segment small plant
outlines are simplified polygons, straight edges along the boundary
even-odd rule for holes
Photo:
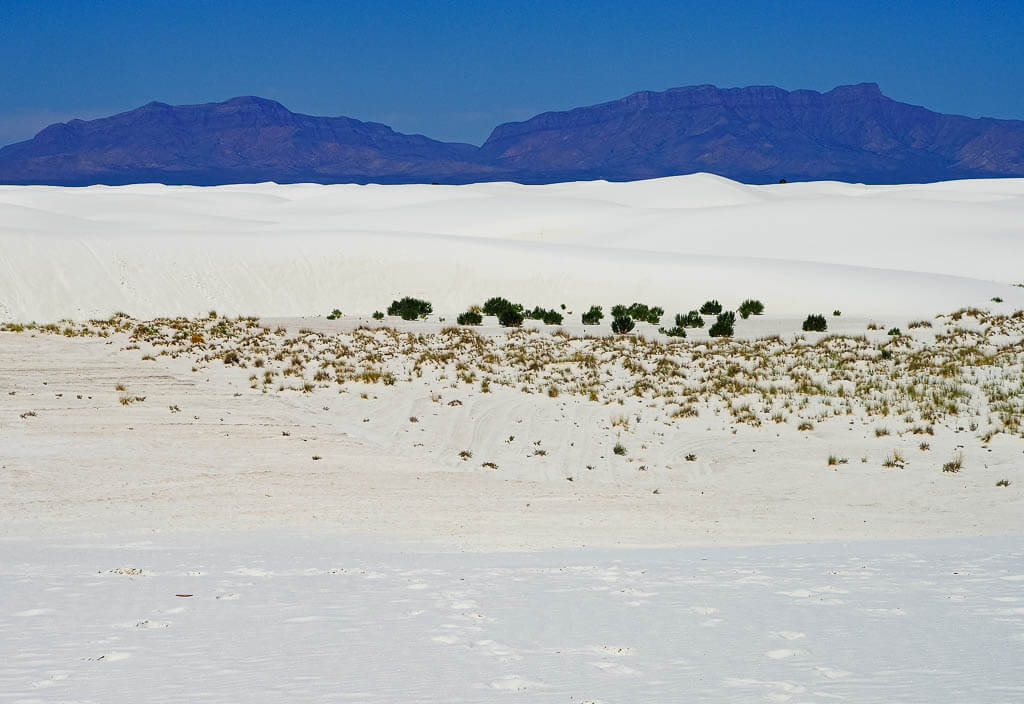
[[[761,315],[764,311],[764,306],[761,301],[754,299],[748,299],[743,301],[737,309],[737,311],[741,317],[741,318],[746,319],[751,315]]]
[[[521,326],[524,320],[524,316],[522,312],[514,307],[510,307],[501,310],[497,315],[499,324],[504,327],[517,327]]]
[[[734,333],[735,312],[730,311],[717,314],[716,322],[709,328],[709,335],[712,337],[731,337]]]
[[[722,306],[720,302],[714,299],[705,302],[700,308],[699,312],[704,315],[717,315],[722,312]]]
[[[942,471],[950,473],[956,473],[961,470],[963,461],[963,455],[962,451],[956,451],[950,461],[943,464]]]
[[[483,320],[482,316],[479,312],[468,311],[458,315],[456,320],[459,325],[481,325]]]
[[[839,310],[834,310],[832,314],[835,317],[840,317],[841,315],[841,311]]]
[[[380,311],[375,311],[372,315],[372,317],[376,320],[382,320],[384,317],[384,313]]]
[[[1008,480],[1006,479],[1002,479],[998,481],[997,480],[996,485],[998,487],[1007,487],[1012,483]]]
[[[800,431],[809,431],[813,430],[814,426],[810,421],[803,421],[796,427]]]
[[[808,332],[823,332],[827,330],[827,323],[825,317],[819,314],[809,314],[802,325],[802,330]]]
[[[659,328],[659,332],[669,337],[686,338],[686,328],[681,326],[677,325],[675,327],[667,329],[665,328]]]
[[[899,450],[893,450],[891,454],[887,456],[883,463],[883,467],[890,468],[903,468],[905,464],[905,460],[902,454]]]
[[[884,427],[878,427],[874,429],[874,434],[876,438],[886,436],[890,434],[888,429]]]
[[[927,442],[921,442],[919,445],[919,449],[922,451],[929,451],[930,449],[930,444]]]
[[[827,462],[829,466],[836,466],[842,464],[847,464],[849,459],[845,458],[841,458],[833,454],[830,454]]]
[[[991,301],[997,303],[1002,303],[1003,299],[997,296],[992,298],[991,297]]]
[[[704,327],[705,322],[700,312],[696,310],[692,310],[685,315],[679,314],[675,315],[675,324],[677,327],[698,328]]]
[[[342,316],[342,312],[336,308],[327,316],[327,320],[337,320]]]
[[[627,451],[625,447],[620,443],[617,442],[613,448],[613,453],[618,456],[625,455]]]
[[[890,336],[900,336],[902,335],[901,331],[898,327],[894,327],[890,329],[889,329],[887,333]]]
[[[592,305],[590,309],[581,315],[581,320],[584,325],[598,325],[604,316],[604,314],[601,306]]]
[[[514,304],[510,301],[501,297],[492,297],[485,302],[481,312],[485,315],[499,317],[503,311],[511,310],[522,313],[524,307],[520,304]]]
[[[423,300],[410,297],[405,297],[401,299],[393,301],[387,311],[387,315],[399,316],[404,320],[415,320],[420,318],[424,318],[432,312],[432,304]]]
[[[613,319],[611,326],[613,333],[618,334],[626,334],[634,330],[635,324],[632,318],[628,316],[618,316]]]
[[[468,450],[463,450],[459,452],[459,457],[464,461],[468,460],[468,459],[472,458],[472,452]]]

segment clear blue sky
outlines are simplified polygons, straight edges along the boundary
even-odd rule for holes
[[[1024,0],[761,1],[629,2],[625,0],[478,2],[210,1],[0,0],[0,145],[29,137],[50,122],[121,112],[153,100],[179,104],[217,101],[250,94],[276,99],[295,111],[384,122],[403,132],[421,133],[435,138],[480,143],[494,125],[548,111],[612,100],[638,90],[708,83],[724,87],[762,85],[827,90],[839,84],[875,81],[888,96],[944,112],[1024,119]]]

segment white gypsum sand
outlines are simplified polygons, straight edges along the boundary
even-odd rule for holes
[[[111,188],[0,187],[0,321],[103,317],[120,310],[138,317],[204,313],[212,307],[224,313],[269,316],[321,315],[337,306],[347,313],[367,315],[401,294],[431,299],[437,311],[454,315],[471,303],[498,294],[547,308],[564,302],[575,311],[591,303],[650,300],[670,310],[686,310],[713,296],[730,308],[751,295],[766,302],[769,312],[796,316],[839,309],[848,314],[935,314],[1000,298],[1024,308],[1024,291],[1007,285],[1021,282],[1024,179],[984,180],[903,186],[865,186],[827,182],[750,186],[704,174],[629,183],[588,182],[534,186],[500,183],[461,186],[243,185],[208,188],[141,185]]]
[[[1018,287],[1022,180],[883,187],[820,183],[754,187],[699,175],[632,184],[338,187],[261,185],[214,188],[0,188],[0,632],[0,702],[265,701],[637,702],[702,701],[1013,702],[1024,696],[1020,664],[1024,646],[1024,470],[1023,301]],[[671,341],[646,322],[625,338],[579,323],[588,305],[643,302],[667,308],[662,324],[714,297],[731,309],[748,296],[765,301],[767,314],[737,321],[735,341],[709,340],[707,326]],[[491,318],[473,331],[445,331],[458,313],[492,295],[565,311],[564,333],[532,321],[511,335]],[[404,294],[430,299],[436,312],[425,321],[372,320],[368,314]],[[830,333],[799,333],[803,317],[824,313]]]

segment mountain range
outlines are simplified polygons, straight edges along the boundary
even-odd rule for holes
[[[873,82],[839,87],[824,93],[759,86],[727,89],[707,85],[639,92],[618,100],[567,111],[543,113],[525,121],[498,125],[481,147],[398,133],[382,124],[341,117],[316,117],[292,112],[273,100],[245,96],[218,103],[176,106],[156,102],[106,118],[53,124],[29,140],[0,148],[0,184],[78,185],[150,182],[202,185],[263,181],[335,183],[459,183],[506,180],[530,183],[601,179],[623,181],[704,171],[750,183],[826,179],[870,183],[924,182],[961,178],[1024,176],[1024,121],[946,115],[890,99]]]

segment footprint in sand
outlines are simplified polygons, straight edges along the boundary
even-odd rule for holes
[[[490,688],[495,690],[510,691],[525,691],[531,689],[543,688],[547,686],[540,682],[533,681],[513,675],[509,675],[501,679],[494,681],[489,684]]]
[[[772,635],[791,641],[805,638],[805,634],[801,632],[791,631],[779,631],[775,632],[772,632]]]
[[[94,657],[87,657],[82,659],[86,661],[103,662],[113,662],[125,660],[131,657],[131,653],[119,652],[110,652],[112,653],[107,653]]]

